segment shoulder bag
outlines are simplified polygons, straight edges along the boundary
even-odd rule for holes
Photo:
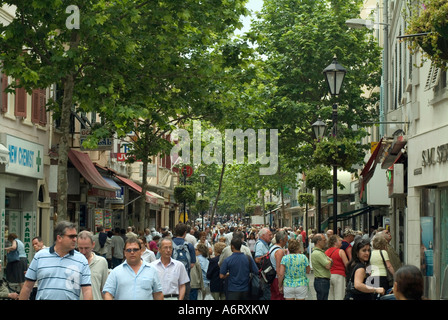
[[[14,262],[19,260],[20,259],[19,257],[19,253],[18,249],[11,251],[7,253],[7,259],[8,263]]]
[[[344,300],[353,300],[353,294],[355,293],[354,280],[352,280],[354,274],[355,268],[353,268],[353,269],[350,276],[347,281],[346,288],[345,297],[344,295]]]
[[[261,286],[261,283],[259,275],[257,274],[252,273],[251,266],[251,259],[248,255],[247,258],[249,265],[249,291],[248,289],[249,296],[251,300],[259,300],[259,299],[263,294],[263,290]]]
[[[393,286],[394,278],[394,277],[390,271],[389,270],[386,263],[382,253],[382,250],[380,250],[380,254],[382,258],[383,262],[384,265],[387,273],[387,278],[389,285],[389,286]]]

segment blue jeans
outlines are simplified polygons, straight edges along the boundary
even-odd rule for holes
[[[316,296],[317,300],[328,300],[329,291],[330,287],[330,279],[324,278],[315,278],[314,283],[314,288],[316,292]]]
[[[263,286],[263,294],[261,298],[258,300],[271,300],[271,293],[270,286],[272,286],[268,283],[266,283],[262,280],[260,280]]]
[[[198,293],[199,289],[197,288],[192,288],[190,289],[189,300],[197,300],[198,298]]]
[[[114,268],[121,264],[123,261],[123,259],[119,259],[114,257],[112,257],[112,268]]]
[[[248,298],[248,293],[247,291],[243,292],[229,291],[227,291],[226,300],[247,300]]]

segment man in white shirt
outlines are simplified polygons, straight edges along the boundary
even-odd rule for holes
[[[160,244],[159,252],[160,254],[160,258],[150,264],[153,267],[155,267],[158,273],[160,281],[162,285],[162,292],[164,296],[164,300],[183,300],[185,295],[186,283],[190,281],[190,280],[184,266],[181,262],[171,258],[173,250],[173,241],[169,238],[163,238]]]
[[[84,230],[79,233],[77,242],[78,250],[81,253],[85,256],[89,264],[89,267],[91,271],[91,279],[93,299],[96,300],[103,300],[102,294],[102,290],[106,282],[108,275],[108,265],[107,261],[104,257],[97,255],[93,252],[95,245],[91,232]]]
[[[141,245],[141,258],[149,264],[157,259],[154,252],[148,249],[146,239],[143,235],[142,237],[139,237],[138,239]]]
[[[192,234],[191,233],[191,229],[192,231],[191,227],[190,230],[188,230],[185,237],[185,241],[189,242],[190,243],[195,247],[197,243],[197,241],[196,237]]]
[[[225,247],[220,255],[218,264],[220,267],[225,259],[233,254],[232,250],[230,245]],[[252,257],[252,254],[249,248],[245,245],[241,245],[240,251],[245,254],[249,257]],[[244,235],[241,231],[237,231],[232,233],[233,234],[233,238],[239,238],[242,242],[244,239]]]

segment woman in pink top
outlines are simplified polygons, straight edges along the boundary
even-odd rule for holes
[[[334,235],[329,238],[329,247],[325,253],[329,257],[333,260],[333,264],[330,270],[331,274],[330,283],[329,300],[343,300],[345,295],[345,289],[346,285],[345,276],[346,278],[345,270],[348,260],[347,256],[344,250],[340,249],[342,244],[342,240],[338,235]]]

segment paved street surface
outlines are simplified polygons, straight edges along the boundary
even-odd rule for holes
[[[314,289],[313,282],[314,284],[314,275],[312,270],[311,269],[311,273],[307,275],[307,276],[309,280],[309,290],[307,298],[304,300],[317,300],[316,297],[316,293]]]

